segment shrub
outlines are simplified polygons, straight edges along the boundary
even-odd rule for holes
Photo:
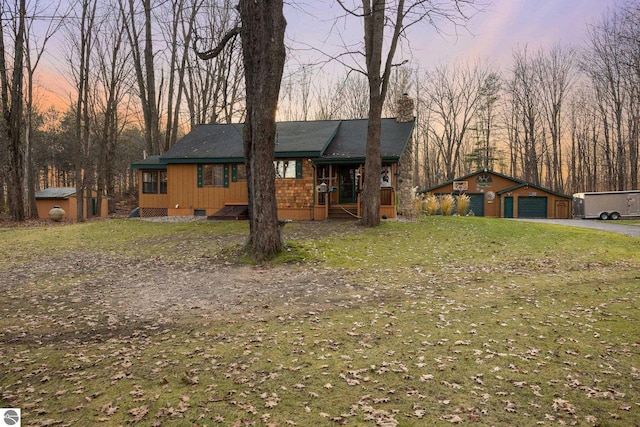
[[[456,212],[461,216],[465,216],[467,213],[469,209],[470,205],[470,197],[465,194],[461,194],[455,197],[456,203]]]
[[[447,195],[442,195],[439,200],[441,214],[445,216],[448,216],[453,214],[454,210],[455,200],[453,196],[449,194],[445,194]]]
[[[425,215],[436,215],[439,208],[439,203],[437,197],[431,193],[427,193],[422,201],[422,210]]]

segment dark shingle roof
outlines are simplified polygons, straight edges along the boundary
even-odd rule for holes
[[[358,120],[348,120],[340,122],[340,126],[336,135],[325,151],[320,161],[325,162],[364,160],[365,156],[368,120],[364,119]],[[412,134],[415,121],[400,123],[391,118],[382,119],[381,138],[381,153],[383,160],[390,161],[395,161],[399,160]]]
[[[243,158],[243,124],[211,124],[209,125],[199,125],[181,139],[169,150],[161,156],[161,161],[167,163],[178,162],[190,162],[194,159],[213,161],[211,160],[227,161],[234,160],[241,161]]]
[[[166,164],[160,162],[160,155],[153,155],[130,165],[134,169],[166,169]]]
[[[341,122],[337,120],[328,120],[326,121],[309,121],[287,122],[281,122],[277,124],[277,131],[275,153],[275,157],[315,157],[320,156],[337,132]]]
[[[365,157],[367,128],[368,120],[333,120],[282,122],[277,123],[275,158],[294,158],[307,157],[321,162],[350,161],[363,161]],[[160,169],[168,163],[182,163],[209,162],[213,163],[242,162],[244,158],[243,141],[243,124],[211,124],[197,126],[180,140],[169,150],[161,156],[151,156],[143,161],[135,163],[131,167],[138,169]],[[382,119],[381,150],[383,161],[398,161],[413,132],[414,121],[399,123],[394,119]]]
[[[200,125],[196,127],[161,157],[161,161],[167,163],[192,161],[193,159],[222,162],[243,160],[243,124],[213,124],[211,125]],[[329,121],[291,122],[277,122],[275,154],[276,157],[315,157],[320,156],[333,137],[341,121],[330,120]]]

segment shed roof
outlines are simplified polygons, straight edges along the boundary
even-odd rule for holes
[[[50,187],[45,189],[37,191],[35,194],[35,199],[62,199],[70,197],[76,193],[76,188],[72,187]]]

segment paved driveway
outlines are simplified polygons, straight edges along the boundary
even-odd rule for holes
[[[563,219],[538,219],[518,218],[512,220],[532,222],[536,222],[561,225],[595,229],[615,233],[621,234],[633,237],[640,237],[640,225],[626,225],[617,221],[603,220]]]

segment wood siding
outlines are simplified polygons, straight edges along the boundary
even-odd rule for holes
[[[520,184],[520,182],[489,172],[480,172],[455,183],[466,181],[467,190],[462,192],[465,194],[474,195],[484,195],[484,217],[505,217],[504,199],[510,197],[513,199],[513,210],[512,214],[514,218],[518,218],[518,199],[526,197],[547,197],[547,218],[570,218],[571,206],[572,200],[538,188],[527,186],[523,186],[507,193],[499,195],[497,193]],[[454,189],[454,184],[450,182],[434,189],[431,193],[438,194],[459,194]],[[481,175],[490,176],[490,180],[479,178]],[[491,192],[494,196],[492,201],[488,196]]]
[[[207,186],[198,188],[196,164],[171,164],[167,166],[168,198],[169,215],[193,215],[196,210],[205,210],[207,215],[211,214],[224,207],[225,203],[247,203],[247,192],[246,181],[230,182],[228,188],[223,187]],[[224,165],[230,169],[231,165]]]
[[[565,219],[570,219],[571,207],[572,200],[564,198],[537,188],[525,186],[503,195],[503,197],[513,197],[513,217],[516,218],[521,217],[518,211],[519,199],[533,197],[547,197],[546,210],[546,218]],[[501,211],[501,216],[504,216],[504,207]]]
[[[143,174],[143,170],[138,170],[137,174],[139,191],[138,192],[138,204],[140,208],[158,209],[167,208],[168,198],[167,194],[148,194],[142,192]]]
[[[208,216],[214,214],[226,205],[248,204],[246,181],[234,181],[229,178],[228,187],[218,186],[198,186],[198,164],[167,164],[167,194],[144,194],[139,189],[139,205],[141,209],[152,212],[157,209],[165,208],[168,216],[187,216],[204,213]],[[301,163],[301,174],[296,178],[284,178],[276,179],[276,194],[279,218],[295,220],[323,220],[327,218],[327,206],[314,204],[319,197],[316,191],[316,184],[313,163],[306,159],[290,159]],[[395,173],[397,165],[392,166],[393,187],[381,189],[381,214],[389,218],[396,218],[395,178]],[[338,193],[329,193],[326,198],[334,198],[332,205],[337,205]],[[230,178],[232,175],[232,164],[225,164]],[[138,173],[139,182],[142,183],[142,169]]]
[[[75,195],[64,199],[37,199],[36,202],[39,219],[48,219],[48,213],[54,206],[58,206],[64,210],[65,214],[63,218],[64,221],[75,221],[77,216],[77,200]],[[95,216],[106,218],[108,215],[108,206],[107,199],[103,197],[101,213]],[[84,199],[84,211],[83,218],[87,218],[87,212],[90,206],[92,206],[92,201]]]

